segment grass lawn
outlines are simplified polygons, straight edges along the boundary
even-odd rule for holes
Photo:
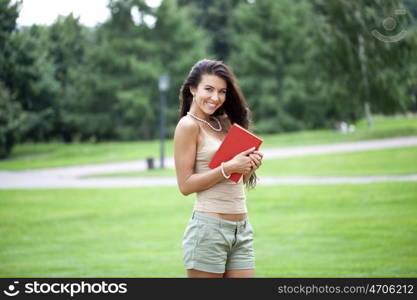
[[[343,134],[333,130],[312,130],[270,135],[261,135],[264,139],[263,148],[267,148],[287,146],[326,144],[344,142],[387,138],[405,136],[417,136],[417,116],[412,115],[407,117],[403,116],[391,117],[384,117],[378,116],[374,118],[374,127],[368,130],[366,120],[362,120],[357,123],[355,132],[347,134]]]
[[[187,198],[179,194],[177,188],[160,188],[41,190],[0,190],[0,277],[185,277],[182,265],[181,241],[184,229],[192,210],[193,196]],[[262,187],[248,193],[248,204],[251,221],[255,229],[255,245],[258,277],[417,277],[417,201],[417,183],[382,183],[384,184]]]
[[[159,158],[159,141],[152,141],[146,142],[142,141],[140,142],[105,142],[96,144],[92,143],[74,143],[70,144],[54,143],[26,144],[18,145],[14,148],[11,156],[5,160],[0,160],[0,170],[20,170],[42,168],[67,166],[88,164],[103,163],[141,159],[145,159],[149,157]],[[172,147],[172,141],[168,140],[166,143],[166,150],[171,151]],[[170,157],[172,152],[169,152]]]
[[[18,170],[77,165],[132,160],[138,159],[143,160],[149,157],[153,157],[157,159],[159,156],[159,140],[145,142],[105,142],[97,144],[87,143],[75,143],[66,145],[61,143],[39,144],[28,144],[18,145],[14,148],[10,157],[6,160],[0,161],[0,170]],[[368,129],[365,121],[360,121],[357,125],[357,129],[354,133],[344,134],[331,130],[315,130],[286,133],[271,135],[262,135],[265,141],[262,147],[265,148],[332,143],[403,136],[417,135],[417,116],[411,116],[409,117],[401,116],[399,117],[376,117],[374,121],[374,128]],[[173,152],[172,140],[166,140],[167,157],[173,157]]]
[[[291,176],[295,175],[312,176],[328,176],[347,175],[356,176],[381,175],[417,174],[417,163],[410,163],[417,160],[417,147],[403,147],[405,148],[375,150],[369,151],[319,155],[312,156],[277,159],[265,161],[259,171],[259,176]]]

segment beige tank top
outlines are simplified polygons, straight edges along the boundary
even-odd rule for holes
[[[231,214],[236,214],[247,213],[246,200],[242,176],[239,182],[235,184],[232,180],[225,179],[208,189],[198,192],[194,207],[195,211]],[[202,135],[202,144],[198,147],[196,155],[195,172],[198,173],[203,173],[211,170],[208,166],[211,159],[221,144],[221,141],[208,133],[200,126],[200,131]]]

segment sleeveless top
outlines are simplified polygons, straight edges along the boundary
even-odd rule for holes
[[[210,212],[230,214],[236,214],[247,213],[246,200],[242,176],[238,183],[232,181],[227,179],[224,179],[208,189],[198,192],[197,193],[197,197],[195,201],[194,210],[204,212]],[[203,143],[198,147],[196,155],[195,172],[198,173],[203,173],[211,170],[208,166],[211,159],[221,144],[221,141],[208,133],[199,125]]]

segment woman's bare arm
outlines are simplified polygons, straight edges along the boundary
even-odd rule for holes
[[[194,173],[195,162],[199,130],[199,126],[193,121],[184,116],[178,124],[175,131],[174,140],[174,153],[177,181],[180,190],[182,194],[187,195],[207,189],[213,186],[224,179],[224,178],[219,167],[206,172],[199,174]]]

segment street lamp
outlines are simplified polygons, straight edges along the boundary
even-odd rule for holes
[[[169,86],[169,77],[167,74],[163,74],[159,79],[159,90],[161,94],[160,105],[160,168],[164,168],[164,150],[165,130],[165,126],[166,128],[165,121],[166,123],[165,117],[165,113],[167,101],[167,93]]]

